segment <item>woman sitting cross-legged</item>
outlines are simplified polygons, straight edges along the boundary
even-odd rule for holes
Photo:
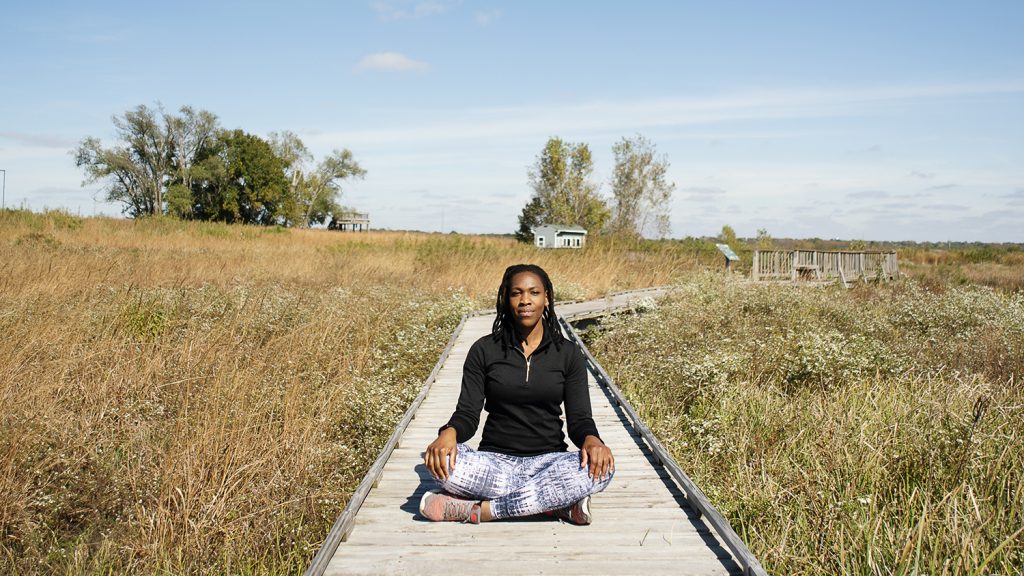
[[[545,513],[578,524],[590,524],[590,496],[607,488],[614,473],[614,459],[610,450],[601,440],[592,417],[585,360],[579,348],[561,336],[554,311],[554,292],[549,276],[538,266],[517,264],[506,269],[498,291],[493,331],[473,343],[464,365],[461,393],[454,413],[425,451],[425,465],[444,492],[426,492],[418,507],[423,517],[435,521],[477,522]],[[481,409],[489,411],[477,451],[464,444],[477,432]],[[581,450],[568,453],[561,418],[563,402],[569,439]]]

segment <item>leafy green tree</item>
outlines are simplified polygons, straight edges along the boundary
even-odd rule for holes
[[[565,142],[556,137],[551,137],[529,171],[529,181],[534,194],[520,214],[517,237],[528,242],[532,239],[531,229],[542,224],[556,224],[579,225],[594,233],[600,232],[610,217],[610,210],[598,193],[597,185],[592,181],[593,161],[589,147],[584,143],[575,144]]]
[[[211,145],[204,149],[205,154],[193,167],[192,211],[198,219],[223,221],[228,223],[269,224],[284,224],[295,209],[294,200],[289,193],[289,184],[285,175],[284,162],[276,155],[268,142],[259,137],[237,129],[230,131],[220,131]]]
[[[269,133],[268,141],[275,153],[282,161],[284,165],[285,176],[289,183],[289,194],[294,198],[300,195],[299,190],[304,184],[308,164],[313,161],[313,155],[297,135],[289,131]],[[293,213],[288,215],[288,223],[293,224],[302,220],[301,210],[296,202]]]
[[[737,246],[737,238],[734,229],[728,225],[724,225],[718,237],[720,243],[722,243],[734,248]]]
[[[773,249],[774,243],[773,239],[766,229],[761,228],[757,230],[756,245],[757,249],[762,250],[769,250]]]
[[[182,218],[266,224],[295,224],[306,226],[346,212],[339,202],[342,180],[364,177],[365,173],[348,149],[335,150],[309,170],[313,157],[298,136],[290,132],[272,134],[269,142],[240,130],[226,131],[220,128],[215,114],[184,105],[176,115],[165,113],[162,107],[151,108],[141,105],[113,119],[119,145],[105,149],[98,138],[83,139],[74,152],[76,165],[86,172],[85,184],[103,181],[108,201],[124,203],[124,212],[134,217],[168,213]]]
[[[218,129],[216,116],[212,113],[183,106],[177,115],[166,113],[161,106],[153,108],[142,105],[112,118],[119,145],[104,149],[100,140],[92,137],[85,138],[74,151],[76,165],[85,171],[86,178],[82,185],[104,181],[107,200],[122,203],[124,212],[133,217],[170,213],[184,217],[192,217],[191,208],[192,168]]]
[[[172,142],[162,108],[152,109],[143,104],[121,116],[112,117],[120,145],[112,148],[104,148],[98,138],[86,137],[74,152],[76,166],[85,170],[86,178],[83,185],[104,181],[107,200],[124,204],[123,211],[133,217],[163,214],[165,188],[173,175]]]
[[[168,213],[183,218],[192,218],[193,167],[216,136],[219,129],[216,115],[202,110],[198,111],[189,106],[182,106],[179,116],[164,115],[165,124],[171,143],[171,158],[174,171],[174,178],[168,186],[166,197]]]
[[[341,182],[348,179],[365,177],[366,172],[355,160],[352,152],[347,149],[335,150],[320,161],[311,171],[307,167],[314,158],[296,134],[287,131],[280,133],[271,133],[269,141],[275,152],[285,162],[285,172],[288,179],[290,192],[295,201],[296,212],[290,215],[289,221],[304,226],[324,223],[329,217],[340,217],[348,210],[339,204],[339,198],[341,194]]]
[[[615,165],[612,178],[613,208],[610,228],[613,233],[630,236],[652,236],[663,238],[670,233],[670,201],[676,184],[667,180],[667,172],[670,165],[666,156],[657,154],[655,145],[639,134],[632,139],[624,138],[613,146]]]
[[[366,172],[354,159],[353,154],[347,149],[339,150],[335,149],[331,154],[321,160],[296,197],[297,204],[304,209],[304,225],[308,226],[314,223],[322,224],[330,217],[339,217],[345,212],[350,210],[339,204],[338,199],[341,193],[340,182],[351,178],[362,178]]]
[[[540,198],[534,195],[524,208],[519,218],[519,228],[514,235],[520,242],[531,243],[535,240],[532,232],[533,228],[544,224],[543,217],[543,206]]]

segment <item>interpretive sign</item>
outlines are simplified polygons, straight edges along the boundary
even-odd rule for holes
[[[716,244],[717,248],[724,254],[728,261],[739,261],[740,259],[730,247],[726,244]]]

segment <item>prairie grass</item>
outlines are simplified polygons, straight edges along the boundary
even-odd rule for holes
[[[899,256],[901,269],[909,275],[934,290],[940,290],[951,285],[985,285],[1007,292],[1024,291],[1024,254],[1019,245],[1007,246],[987,245],[972,248],[936,249],[900,249]]]
[[[756,285],[715,276],[701,276],[684,283],[652,312],[618,319],[592,335],[594,351],[679,462],[722,511],[771,574],[1021,574],[1024,563],[1024,296],[973,286],[953,286],[936,293],[913,281],[843,290]]]
[[[0,574],[106,573],[294,573],[302,571],[420,386],[463,312],[490,306],[503,268],[523,260],[541,264],[551,273],[560,298],[579,298],[676,281],[706,256],[678,243],[617,243],[597,240],[583,251],[540,251],[505,238],[390,232],[360,234],[189,223],[165,219],[130,221],[11,210],[0,212],[0,450]]]

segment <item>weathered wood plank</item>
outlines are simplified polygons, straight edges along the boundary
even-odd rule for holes
[[[616,476],[607,490],[593,498],[594,525],[582,527],[563,524],[546,517],[473,525],[425,522],[417,516],[419,496],[435,486],[422,464],[422,451],[453,411],[461,382],[461,368],[471,343],[490,330],[490,317],[467,318],[423,398],[380,469],[375,488],[369,491],[351,525],[351,531],[323,569],[325,574],[450,574],[454,572],[491,572],[505,574],[600,574],[623,573],[666,574],[728,574],[741,572],[714,532],[689,506],[685,497],[626,417],[591,375],[590,388],[594,416],[603,437],[616,455]],[[659,293],[651,292],[558,306],[562,317],[596,316],[611,308],[625,308]],[[477,445],[479,433],[469,444]]]

